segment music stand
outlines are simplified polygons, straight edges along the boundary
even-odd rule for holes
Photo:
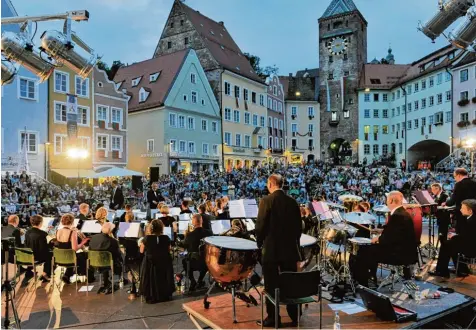
[[[438,250],[436,249],[434,236],[435,232],[435,214],[432,210],[438,205],[433,198],[427,190],[422,190],[418,191],[414,191],[413,195],[413,199],[422,207],[427,207],[431,209],[428,213],[429,224],[428,227],[428,243],[424,245],[421,249],[428,251],[428,257],[433,259],[437,257]]]

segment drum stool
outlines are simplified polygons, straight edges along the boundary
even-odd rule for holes
[[[404,279],[403,271],[404,267],[408,266],[410,265],[395,265],[387,264],[388,267],[390,271],[389,275],[383,279],[377,290],[378,292],[382,287],[386,286],[391,285],[390,291],[391,289],[392,293],[394,291],[394,287],[396,283],[400,283],[403,285],[407,280]]]

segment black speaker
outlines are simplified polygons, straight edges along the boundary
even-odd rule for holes
[[[142,181],[142,177],[140,176],[132,176],[132,189],[136,191],[142,191],[143,189]]]

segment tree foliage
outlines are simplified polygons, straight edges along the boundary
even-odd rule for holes
[[[97,67],[100,69],[105,71],[106,72],[109,79],[110,80],[112,81],[120,67],[122,67],[126,65],[119,60],[114,60],[110,68],[109,65],[101,60],[100,59],[97,63]]]
[[[280,69],[276,67],[276,65],[271,66],[261,67],[260,62],[260,57],[257,56],[249,53],[244,53],[245,56],[248,60],[254,71],[262,78],[266,78],[270,76],[272,74],[278,74],[279,70]]]

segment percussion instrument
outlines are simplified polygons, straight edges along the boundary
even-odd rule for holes
[[[421,238],[422,232],[422,222],[423,218],[422,209],[420,205],[418,204],[404,204],[404,207],[406,210],[410,215],[413,221],[416,239],[419,242]]]
[[[363,200],[363,198],[359,196],[347,194],[345,194],[338,197],[339,201],[343,202],[350,201],[354,201],[359,202]]]
[[[373,209],[373,211],[377,213],[381,213],[385,214],[386,213],[390,213],[390,212],[389,208],[385,205],[378,205],[380,206],[375,206]]]
[[[343,223],[334,224],[330,225],[323,230],[322,237],[327,241],[334,244],[339,244],[337,245],[343,244],[344,240],[349,238],[354,237],[357,232],[357,229],[349,225]]]
[[[344,214],[344,217],[346,221],[351,223],[363,225],[369,225],[374,223],[376,219],[375,218],[375,217],[368,213],[356,212],[352,212]]]
[[[422,211],[423,215],[429,216],[430,215],[434,215],[436,213],[437,209],[437,205],[435,204],[433,205],[428,205],[422,206]]]
[[[355,238],[351,238],[348,240],[351,254],[356,255],[358,254],[359,249],[365,246],[369,246],[372,244],[370,239],[369,238],[361,237],[353,237]]]
[[[330,207],[340,209],[345,210],[345,207],[342,205],[329,202],[324,202]]]
[[[247,278],[253,270],[257,263],[260,255],[256,242],[240,238],[225,236],[211,236],[203,239],[205,246],[205,261],[211,275],[217,283],[224,284],[237,282]]]
[[[316,245],[317,245],[317,238],[304,234],[302,234],[300,238],[301,255],[304,262],[304,268],[309,264],[314,254]]]

